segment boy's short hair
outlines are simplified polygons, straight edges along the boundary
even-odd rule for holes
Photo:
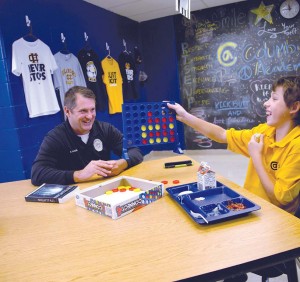
[[[78,94],[86,98],[93,99],[95,102],[96,104],[96,97],[92,90],[86,87],[80,86],[74,86],[68,90],[65,94],[64,102],[64,106],[71,110],[75,108],[76,106],[76,99],[77,95],[75,94]]]
[[[273,85],[272,89],[274,92],[277,87],[282,86],[284,90],[284,101],[288,108],[292,107],[295,102],[300,102],[300,77],[298,76],[286,76],[288,77],[283,77],[278,79]],[[300,125],[300,111],[298,111],[295,115],[293,119],[295,125]]]

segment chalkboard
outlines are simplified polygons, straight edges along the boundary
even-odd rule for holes
[[[299,74],[300,60],[299,13],[294,19],[285,19],[280,15],[279,8],[283,0],[279,1],[249,1],[193,12],[190,20],[180,16],[175,17],[175,25],[177,46],[179,62],[179,70],[182,104],[190,113],[225,128],[234,128],[238,129],[249,128],[265,121],[265,113],[263,103],[269,99],[272,89],[272,82],[282,76]],[[203,136],[189,127],[185,126],[185,141],[187,149],[216,148],[224,148],[224,145],[218,144]],[[271,10],[268,17],[263,18],[254,13],[262,5]]]

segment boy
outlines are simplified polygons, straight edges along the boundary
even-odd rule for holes
[[[206,136],[217,142],[228,144],[228,149],[232,151],[243,155],[250,158],[244,188],[263,198],[290,213],[294,214],[299,207],[300,203],[300,77],[286,77],[279,79],[274,83],[270,99],[263,104],[266,110],[266,122],[248,130],[238,130],[232,129],[226,130],[216,125],[200,119],[186,112],[183,107],[178,104],[168,104],[169,108],[175,110],[177,115],[178,120],[190,126]],[[287,267],[284,263],[253,272],[261,276],[275,277],[285,273]],[[227,282],[243,282],[248,280],[247,273],[223,280]]]
[[[183,107],[178,104],[168,104],[169,108],[175,110],[177,115],[178,120],[190,126],[204,135],[219,143],[227,143],[229,150],[243,155],[250,158],[247,174],[245,181],[244,188],[250,191],[289,212],[294,214],[299,206],[300,202],[300,198],[299,194],[300,190],[300,77],[287,77],[278,79],[273,86],[270,99],[263,104],[266,110],[266,122],[248,130],[238,130],[232,129],[226,130],[216,125],[200,119],[186,112]]]

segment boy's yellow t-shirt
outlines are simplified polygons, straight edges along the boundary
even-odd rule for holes
[[[280,207],[289,212],[294,213],[299,205],[300,203],[300,126],[296,126],[292,131],[279,142],[275,142],[275,128],[271,127],[266,124],[262,124],[251,129],[239,130],[231,129],[227,130],[227,135],[228,149],[236,153],[238,153],[250,158],[246,177],[244,187],[246,189],[270,202],[270,200],[261,183],[248,152],[248,144],[253,134],[257,133],[264,134],[264,144],[263,153],[264,163],[268,173],[274,182],[274,195],[281,205]]]
[[[123,82],[118,62],[112,58],[110,57],[106,57],[101,61],[101,65],[103,70],[103,76],[102,76],[104,84],[106,85],[106,88],[109,100],[109,113],[112,114],[117,113],[121,113],[122,111],[123,98],[122,85]]]

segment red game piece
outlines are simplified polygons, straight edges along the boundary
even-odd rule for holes
[[[178,180],[173,180],[173,184],[177,184],[181,181]]]
[[[162,181],[161,182],[161,183],[166,184],[168,184],[168,181],[164,180]]]

